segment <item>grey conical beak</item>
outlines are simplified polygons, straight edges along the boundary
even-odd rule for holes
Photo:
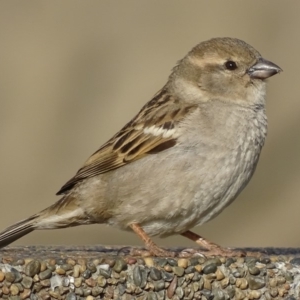
[[[256,79],[265,79],[270,77],[282,71],[282,70],[280,67],[273,63],[269,61],[262,58],[260,58],[257,63],[248,69],[247,72],[251,78]]]

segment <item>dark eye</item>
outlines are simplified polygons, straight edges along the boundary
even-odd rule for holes
[[[227,61],[225,64],[226,69],[230,70],[234,70],[237,69],[237,66],[235,62],[233,61]]]

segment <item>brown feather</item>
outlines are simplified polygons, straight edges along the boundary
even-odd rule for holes
[[[127,124],[113,137],[91,156],[73,178],[68,181],[59,191],[56,195],[64,194],[74,187],[77,183],[84,179],[111,171],[124,165],[151,154],[155,154],[170,148],[176,145],[176,134],[164,134],[171,130],[176,131],[176,126],[189,114],[197,107],[193,105],[185,106],[179,105],[179,101],[168,93],[165,89],[162,89],[145,105],[134,119]],[[152,133],[148,128],[158,131]]]

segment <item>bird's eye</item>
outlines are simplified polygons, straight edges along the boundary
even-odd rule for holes
[[[225,64],[226,69],[230,70],[234,70],[237,69],[237,64],[233,61],[227,61]]]

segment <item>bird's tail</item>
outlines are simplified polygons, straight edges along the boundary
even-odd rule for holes
[[[34,215],[13,225],[5,229],[4,231],[0,232],[0,248],[4,247],[18,239],[27,234],[33,231],[35,228],[34,223],[35,225],[35,220],[37,217],[37,215]]]
[[[51,206],[36,214],[9,227],[0,233],[0,248],[4,247],[8,245],[18,239],[34,230],[49,229],[54,229],[70,227],[79,225],[90,224],[94,223],[85,213],[83,209],[79,204],[77,199],[72,197],[64,197]]]

